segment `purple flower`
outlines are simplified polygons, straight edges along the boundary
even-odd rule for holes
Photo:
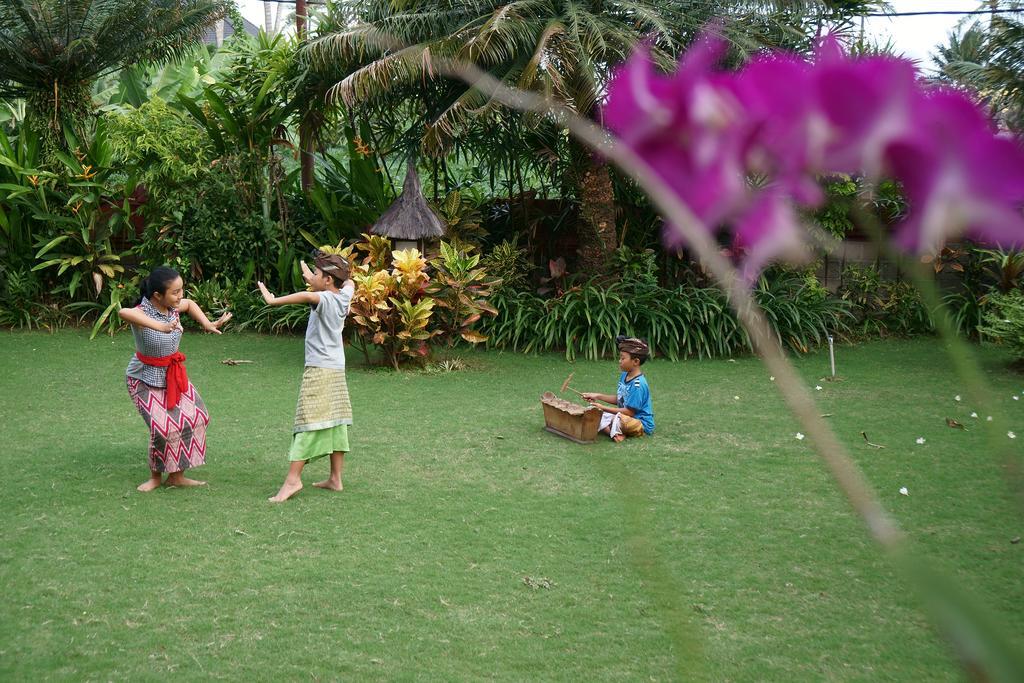
[[[741,277],[747,284],[752,284],[766,264],[781,256],[789,256],[793,261],[805,252],[804,233],[792,205],[780,191],[768,189],[759,193],[750,207],[736,222],[735,240],[736,246],[744,250],[745,254],[741,267]]]
[[[916,103],[914,131],[891,144],[886,152],[887,167],[903,184],[910,208],[907,218],[900,227],[896,237],[897,245],[909,251],[935,253],[951,237],[961,234],[1006,248],[1024,246],[1024,216],[1020,210],[1024,200],[1024,152],[1015,141],[994,135],[988,121],[971,101],[959,92],[939,90],[920,94]]]
[[[907,221],[898,228],[897,243],[906,250],[937,250],[948,237],[965,234],[1005,246],[1024,245],[1024,151],[1014,141],[997,137],[980,110],[961,93],[929,90],[917,80],[911,63],[890,57],[850,58],[831,37],[822,41],[812,61],[781,53],[759,57],[735,73],[716,69],[725,47],[722,41],[705,37],[696,43],[672,75],[657,74],[645,50],[638,51],[613,78],[603,115],[606,125],[650,165],[711,232],[726,224],[733,230],[735,246],[745,254],[741,272],[749,283],[768,262],[796,252],[804,241],[794,205],[818,206],[823,198],[817,178],[824,173],[860,173],[872,178],[893,177],[903,183],[910,205]],[[666,239],[675,243],[681,233],[668,225]]]
[[[705,225],[714,226],[730,215],[745,201],[746,185],[736,125],[744,116],[734,98],[717,80],[713,67],[724,52],[724,44],[719,40],[703,38],[686,54],[675,74],[668,76],[657,75],[645,49],[637,51],[624,66],[609,87],[608,103],[603,112],[604,124],[646,160],[648,164],[679,196]]]

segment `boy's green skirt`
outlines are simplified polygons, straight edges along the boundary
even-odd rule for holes
[[[293,439],[289,452],[289,461],[312,460],[336,451],[349,452],[348,425],[352,425],[352,415],[344,369],[324,368],[308,366],[304,369],[293,429]]]
[[[316,459],[335,452],[346,452],[350,451],[348,436],[347,425],[339,425],[330,428],[314,431],[298,432],[294,433],[288,456],[290,461],[307,461]]]

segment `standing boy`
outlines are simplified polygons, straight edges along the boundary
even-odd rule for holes
[[[345,321],[354,292],[354,284],[349,278],[349,264],[343,257],[319,252],[315,256],[315,273],[301,262],[303,277],[312,289],[276,298],[261,281],[257,284],[268,306],[302,304],[311,306],[305,339],[305,364],[293,430],[293,438],[289,453],[290,469],[278,493],[268,500],[275,503],[285,501],[302,489],[301,472],[308,461],[330,455],[330,476],[313,486],[334,491],[342,491],[342,474],[345,453],[349,451],[348,426],[353,424],[345,373],[345,360],[342,337]]]

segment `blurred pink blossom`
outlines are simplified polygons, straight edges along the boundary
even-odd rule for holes
[[[603,112],[604,124],[648,163],[711,233],[729,225],[736,251],[743,254],[742,275],[750,283],[767,263],[800,250],[804,237],[795,206],[816,207],[824,200],[817,177],[835,173],[862,174],[872,179],[893,178],[902,182],[909,202],[908,216],[897,229],[896,244],[909,251],[934,252],[949,238],[964,235],[1006,247],[1024,245],[1024,150],[1017,141],[997,136],[982,111],[963,93],[930,88],[917,80],[911,63],[892,57],[851,58],[832,37],[823,40],[812,60],[781,53],[759,57],[735,73],[717,68],[725,49],[724,42],[705,35],[685,54],[674,74],[657,74],[644,48],[638,50],[613,78]],[[678,244],[680,231],[668,225],[665,241]]]

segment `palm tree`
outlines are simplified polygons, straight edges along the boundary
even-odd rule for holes
[[[434,78],[431,61],[434,57],[469,61],[516,87],[544,92],[582,116],[593,117],[611,68],[625,59],[639,41],[648,36],[657,56],[667,63],[673,44],[670,29],[657,10],[656,3],[646,0],[436,0],[429,2],[394,2],[390,0],[356,0],[347,7],[357,20],[354,25],[312,40],[310,50],[318,61],[355,64],[358,68],[337,85],[337,92],[349,103],[363,103],[387,95],[424,96],[422,149],[430,155],[442,158],[460,132],[479,119],[500,114],[501,107],[464,84]],[[581,234],[581,257],[584,267],[602,271],[604,255],[617,245],[611,180],[605,163],[581,155],[586,161],[575,179],[588,234]],[[527,125],[540,124],[527,118]]]
[[[509,85],[545,94],[581,116],[594,118],[612,69],[626,59],[640,41],[647,41],[655,60],[667,67],[682,45],[689,43],[710,20],[728,18],[725,29],[740,52],[758,49],[765,41],[747,29],[750,16],[766,20],[757,26],[795,40],[808,16],[824,3],[813,0],[351,0],[339,4],[339,11],[352,19],[339,30],[324,33],[310,42],[309,51],[319,64],[342,65],[349,75],[333,89],[349,106],[406,98],[417,98],[422,102],[421,149],[431,156],[443,157],[474,123],[485,127],[503,108],[468,86],[438,77],[433,65],[438,58],[470,62]],[[612,185],[607,165],[576,148],[571,169],[584,224],[580,236],[582,269],[601,273],[609,253],[617,244]],[[831,0],[823,5],[842,5],[841,11],[830,7],[826,18],[879,4],[877,0]],[[533,127],[548,125],[537,117],[521,117],[519,126]],[[769,9],[782,12],[781,20],[765,19]]]
[[[64,124],[80,132],[92,110],[90,95],[92,83],[99,77],[138,62],[162,62],[184,56],[200,41],[205,29],[227,14],[233,7],[229,0],[3,0],[0,4],[0,99],[25,98],[28,124],[43,136],[44,144],[52,149],[62,146]]]
[[[1008,7],[1020,9],[1020,15],[994,15],[987,30],[980,21],[950,32],[946,44],[938,46],[932,56],[933,63],[940,72],[940,79],[975,91],[987,101],[993,114],[1001,124],[1018,133],[1024,133],[1024,20],[1024,9],[1020,2],[1010,2]]]

